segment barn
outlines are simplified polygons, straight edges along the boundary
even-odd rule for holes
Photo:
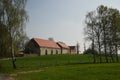
[[[57,42],[58,46],[60,47],[61,53],[62,54],[70,53],[69,52],[69,48],[65,43],[61,42]]]
[[[55,54],[65,54],[69,52],[69,48],[65,43],[61,42],[57,42],[57,43],[54,41],[41,39],[39,38],[32,38],[27,44],[25,47],[25,55],[47,55],[52,54],[50,55]]]
[[[61,53],[61,49],[60,48],[56,43],[56,42],[48,40],[46,40],[38,38],[34,38],[32,39],[31,39],[25,47],[25,55],[42,55],[55,54],[60,54]]]

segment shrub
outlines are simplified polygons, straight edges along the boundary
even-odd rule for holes
[[[90,49],[89,47],[88,49],[83,52],[83,54],[98,54],[98,51]]]

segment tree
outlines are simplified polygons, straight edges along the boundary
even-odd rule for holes
[[[95,38],[94,40],[95,36],[95,31],[94,31],[96,23],[95,25],[96,22],[95,13],[96,12],[92,11],[90,12],[86,15],[86,19],[85,22],[87,26],[86,26],[85,30],[85,34],[88,35],[87,38],[88,40],[92,41],[92,50],[93,52],[95,48],[94,43],[95,45]],[[94,64],[96,61],[95,53],[93,53]]]
[[[112,19],[111,23],[112,23],[111,27],[112,25],[112,31],[111,29],[112,35],[112,39],[113,45],[115,48],[114,52],[115,50],[116,59],[117,63],[119,61],[118,56],[118,46],[120,45],[119,40],[120,42],[120,35],[119,37],[120,33],[120,29],[119,31],[120,26],[120,22],[119,24],[120,18],[120,12],[116,9],[110,9],[112,13],[111,16],[112,16],[111,21]]]
[[[102,36],[103,39],[102,42],[103,40],[104,51],[106,62],[108,63],[107,50],[107,31],[108,27],[107,16],[107,7],[105,7],[102,5],[98,7],[98,13],[99,11],[98,15],[100,16],[99,20],[100,19],[99,21],[102,23],[100,23],[102,28],[101,27],[102,33],[103,38]]]
[[[98,51],[100,56],[100,64],[102,61],[102,53],[101,53],[102,51],[105,56],[106,61],[107,63],[109,62],[108,57],[110,56],[112,61],[114,62],[115,61],[114,58],[115,54],[116,56],[116,61],[118,61],[118,50],[120,43],[120,26],[119,28],[120,24],[119,22],[120,20],[120,14],[118,10],[116,9],[106,7],[106,6],[101,5],[94,11],[92,11],[87,14],[86,17],[85,24],[86,22],[85,32],[87,36],[87,39],[88,37],[90,42],[91,40],[92,44],[92,48],[95,48],[93,47],[97,48]]]
[[[9,50],[5,48],[9,48],[9,40],[8,42],[9,39],[7,29],[1,22],[0,24],[0,48],[1,46],[0,50],[1,54],[0,52],[0,58],[2,58],[4,56],[8,57],[9,55],[5,53],[7,53],[9,52]],[[6,45],[3,44],[8,44]],[[5,49],[6,49],[6,50],[5,51]]]
[[[26,20],[27,22],[28,17],[25,10],[25,7],[27,0],[0,0],[0,22],[7,31],[6,32],[7,38],[9,38],[9,42],[8,40],[7,43],[4,44],[0,47],[6,47],[4,46],[8,45],[8,47],[4,49],[9,51],[7,52],[10,53],[11,53],[13,65],[14,68],[16,68],[14,56],[14,53],[17,49],[18,51],[17,44],[20,40],[21,38],[22,40],[22,36],[24,36],[25,32],[24,30]],[[4,36],[4,34],[5,33],[1,33],[3,36],[4,37],[0,37],[2,38],[0,39],[4,41],[6,36]],[[8,42],[9,44],[9,45],[7,44]]]

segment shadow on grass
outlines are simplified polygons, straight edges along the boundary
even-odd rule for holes
[[[79,62],[75,63],[68,63],[64,65],[73,65],[86,64],[103,64],[116,63],[120,63],[120,62],[107,62],[109,63],[103,62],[95,62],[97,63],[91,62]]]

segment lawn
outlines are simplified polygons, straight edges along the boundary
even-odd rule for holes
[[[15,79],[16,80],[89,80],[87,79],[92,80],[119,80],[120,78],[120,63],[111,63],[105,64],[107,63],[98,64],[100,63],[94,64],[90,63],[93,62],[92,55],[47,55],[47,56],[29,57],[18,58],[16,62],[17,68],[16,70],[12,69],[12,67],[11,60],[0,60],[1,69],[0,72],[4,74],[12,75]],[[90,64],[87,64],[88,63]]]
[[[46,55],[48,56],[43,56],[29,57],[17,58],[16,62],[17,68],[18,69],[14,70],[12,68],[11,60],[2,60],[0,61],[2,69],[1,72],[4,73],[11,73],[15,72],[24,71],[34,70],[45,67],[58,66],[64,65],[75,64],[87,62],[93,62],[91,55],[88,56],[84,55]],[[90,58],[92,59],[88,59],[88,57]]]
[[[16,78],[16,80],[119,80],[120,78],[120,64],[116,63],[114,64],[86,64],[72,65],[68,65],[62,66],[52,67],[42,68],[40,72],[36,72],[26,73],[18,74]]]

